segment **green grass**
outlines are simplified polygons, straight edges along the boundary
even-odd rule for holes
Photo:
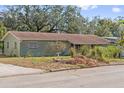
[[[106,59],[106,61],[113,62],[124,62],[124,58],[113,58],[109,59]]]
[[[30,61],[30,59],[35,62],[49,62],[53,60],[54,59],[60,59],[67,60],[72,58],[69,56],[62,56],[58,57],[30,57],[25,59],[29,59]]]
[[[21,57],[8,57],[0,58],[0,61],[18,61],[27,60],[28,61],[29,60],[33,62],[48,62],[53,60],[54,59],[60,59],[67,60],[72,58],[69,56],[62,56],[58,57],[54,56],[56,57],[25,57],[27,58]]]
[[[0,61],[4,61],[2,62],[6,61],[4,62],[9,61],[14,61],[18,62],[25,61],[38,62],[49,62],[53,60],[54,59],[61,59],[66,60],[71,59],[71,56],[61,56],[59,57],[55,56],[53,57],[25,57],[27,58],[21,57],[6,57],[0,58]],[[112,59],[108,58],[110,59],[105,59],[105,61],[110,62],[124,62],[124,58],[110,58]]]

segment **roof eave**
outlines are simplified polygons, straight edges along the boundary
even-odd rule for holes
[[[6,33],[1,40],[1,41],[5,41],[3,40],[10,34],[18,40],[20,41],[20,39],[14,35],[11,31],[10,31]]]

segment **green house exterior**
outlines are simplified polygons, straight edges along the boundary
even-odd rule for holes
[[[56,56],[57,54],[57,52],[55,50],[51,49],[51,43],[55,44],[57,42],[55,41],[24,41],[20,43],[20,56]],[[67,42],[63,42],[66,46],[66,48],[62,51],[61,51],[60,55],[68,55],[69,53],[70,44]],[[33,45],[31,44],[35,44],[36,48],[35,48],[29,45]]]
[[[7,56],[56,56],[57,54],[57,52],[53,50],[51,50],[50,45],[52,42],[53,44],[57,42],[55,41],[49,41],[51,40],[47,41],[44,41],[40,40],[36,41],[32,40],[28,41],[28,40],[21,41],[17,39],[10,34],[4,39],[4,54]],[[67,42],[62,42],[68,47],[64,48],[66,49],[62,51],[62,55],[68,55],[69,53],[70,44]],[[39,47],[35,48],[34,48],[29,45],[34,44],[36,44],[34,45]],[[8,43],[9,45],[6,44]]]
[[[44,34],[36,32],[21,32],[13,31],[9,31],[2,39],[2,40],[4,43],[4,55],[9,56],[36,56],[34,57],[43,56],[56,56],[58,52],[54,51],[54,47],[51,47],[51,43],[53,45],[57,43],[55,42],[61,41],[65,46],[65,48],[61,51],[60,55],[69,55],[69,53],[70,47],[75,46],[73,47],[77,46],[76,47],[86,44],[92,45],[95,44],[96,46],[96,44],[105,45],[109,43],[105,40],[100,38],[94,37],[98,39],[98,40],[92,42],[94,43],[91,44],[91,40],[88,39],[84,41],[83,42],[84,44],[80,43],[82,42],[82,39],[81,41],[82,36],[74,35],[75,36],[71,35],[66,36],[65,34],[60,35],[56,34],[44,33]],[[102,42],[98,43],[98,42],[99,39],[103,40]],[[89,40],[90,41],[86,41],[88,40]],[[90,43],[86,43],[89,42],[90,42]],[[80,37],[81,37],[80,39],[79,37]],[[84,39],[86,39],[85,37]],[[64,37],[65,36],[67,37]],[[88,37],[89,39],[89,36]]]
[[[58,41],[53,41],[49,40],[45,41],[47,40],[43,41],[45,40],[24,40],[22,41],[17,38],[11,34],[9,34],[4,38],[3,42],[4,40],[4,55],[9,56],[24,56],[22,57],[28,56],[32,56],[36,57],[43,56],[56,56],[57,54],[57,52],[53,50],[51,50],[50,45],[52,42],[53,44],[57,42]],[[63,42],[66,46],[66,48],[62,51],[61,51],[60,55],[69,55],[69,51],[70,45],[68,42]],[[39,45],[37,46],[39,47],[35,48],[30,47],[31,44],[35,44],[35,46]]]
[[[4,42],[4,55],[9,56],[20,56],[20,41],[14,37],[10,34],[8,34],[4,40],[3,44]]]

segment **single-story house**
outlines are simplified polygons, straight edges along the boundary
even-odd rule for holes
[[[34,32],[28,32],[12,31],[8,31],[4,37],[2,39],[4,46],[4,55],[11,56],[25,56],[29,54],[29,53],[33,56],[52,56],[56,55],[56,52],[53,51],[54,47],[52,48],[51,49],[51,44],[52,46],[58,41],[59,41],[63,42],[66,46],[64,50],[62,50],[61,55],[67,55],[69,52],[69,48],[72,47],[78,48],[79,47],[82,45],[105,45],[110,43],[105,39],[100,37],[99,37],[95,35],[89,35],[75,34],[59,33],[50,33]]]

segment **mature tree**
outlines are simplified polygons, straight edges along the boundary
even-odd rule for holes
[[[0,39],[4,36],[6,32],[6,28],[3,24],[3,23],[0,22]]]
[[[80,24],[79,26],[81,16],[80,13],[80,9],[78,7],[74,6],[67,6],[65,12],[65,25],[67,32],[72,33],[79,33],[81,29],[78,28],[80,28]]]
[[[101,36],[112,36],[111,32],[110,31],[110,27],[111,21],[108,19],[102,19],[98,21],[97,27],[95,33],[96,35]]]
[[[19,10],[18,6],[6,6],[6,10],[4,12],[3,22],[4,24],[7,28],[7,30],[16,30],[16,29],[18,25],[18,16],[20,9]]]
[[[119,45],[124,47],[124,22],[123,24],[124,21],[123,20],[119,21],[120,24],[119,28],[120,32],[120,36]]]
[[[51,6],[47,5],[23,5],[19,6],[16,5],[12,6],[6,6],[6,8],[4,12],[3,21],[4,24],[8,31],[9,30],[27,31],[44,32],[59,32],[85,34],[94,34],[100,36],[121,36],[119,28],[118,30],[120,23],[119,24],[118,21],[124,19],[124,17],[120,16],[114,19],[114,20],[107,18],[100,18],[100,16],[96,16],[92,18],[92,20],[86,17],[83,17],[81,14],[81,10],[79,7],[75,6],[69,6],[71,5],[64,6],[56,5]]]
[[[5,11],[5,14],[4,21],[3,21],[5,25],[8,29],[9,30],[29,31],[35,31],[37,32],[42,31],[53,32],[60,31],[74,33],[80,32],[82,25],[82,18],[80,14],[80,9],[78,7],[74,6],[35,6],[27,5],[23,5],[21,6],[9,6],[7,7],[7,11]]]

